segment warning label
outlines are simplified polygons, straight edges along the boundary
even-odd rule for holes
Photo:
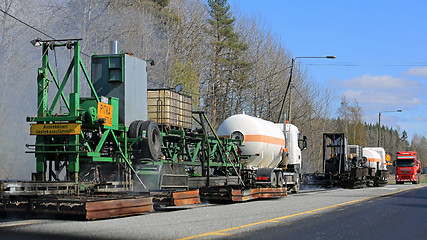
[[[65,124],[32,124],[30,128],[30,134],[33,135],[76,135],[81,133],[81,124],[75,123],[67,123]]]
[[[104,124],[104,125],[111,126],[112,126],[112,120],[113,110],[113,106],[111,105],[100,102],[98,102],[97,117],[98,119],[102,118],[106,120]]]

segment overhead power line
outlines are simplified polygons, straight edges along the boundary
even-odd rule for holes
[[[315,114],[316,116],[326,124],[327,124],[326,120],[312,107],[311,103],[307,100],[303,96],[295,86],[291,86],[300,96],[301,98],[309,107]]]
[[[0,11],[10,17],[24,25],[34,30],[35,31],[40,33],[49,38],[53,40],[56,40],[56,38],[55,38],[31,25],[20,19],[12,15],[0,8]],[[147,81],[160,86],[162,85],[158,83],[150,80]],[[90,55],[85,53],[81,51],[81,54],[86,55],[84,56],[90,57]],[[56,55],[55,56],[56,58]]]
[[[271,77],[274,77],[275,75],[279,75],[278,74],[283,72],[291,68],[290,66],[288,67],[286,67],[271,74],[260,79],[254,80],[256,81],[251,82],[251,84],[254,84],[265,80]]]
[[[300,63],[300,65],[313,66],[336,66],[351,67],[368,66],[387,67],[426,67],[427,65],[427,63],[409,64],[377,64],[361,63],[363,64],[355,63]]]
[[[0,8],[0,11],[10,17],[19,22],[27,27],[28,27],[34,30],[35,31],[40,33],[49,38],[53,40],[58,40],[46,33],[20,19],[12,15]],[[90,57],[90,55],[86,53],[81,51],[81,54],[85,56]]]
[[[55,40],[55,38],[40,30],[23,21],[12,15],[0,8],[0,11],[12,18],[26,26],[52,39]]]

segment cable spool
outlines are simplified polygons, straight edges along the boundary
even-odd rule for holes
[[[144,122],[141,126],[140,131],[140,135],[144,136],[142,143],[142,150],[143,156],[147,158],[158,159],[161,153],[161,136],[159,128],[156,122],[152,121],[153,120],[149,120]]]
[[[141,137],[141,141],[137,142],[134,146],[135,149],[141,150],[141,152],[134,152],[133,154],[136,160],[137,159],[147,158],[152,159],[159,159],[161,152],[161,136],[159,128],[156,122],[149,120],[147,121],[137,120],[130,123],[128,135],[130,138],[134,138]]]

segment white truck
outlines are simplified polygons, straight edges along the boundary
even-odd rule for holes
[[[217,134],[221,137],[228,137],[234,139],[239,139],[243,142],[240,148],[244,157],[242,161],[244,168],[246,174],[255,174],[256,184],[272,187],[284,187],[293,192],[298,192],[301,180],[301,165],[302,161],[301,150],[306,148],[306,140],[305,136],[301,141],[299,138],[300,133],[297,127],[291,124],[283,123],[278,124],[244,114],[238,114],[227,118],[220,126]]]

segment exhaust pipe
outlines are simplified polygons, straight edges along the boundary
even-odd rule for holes
[[[116,40],[112,41],[110,41],[110,54],[119,54],[119,42]]]

